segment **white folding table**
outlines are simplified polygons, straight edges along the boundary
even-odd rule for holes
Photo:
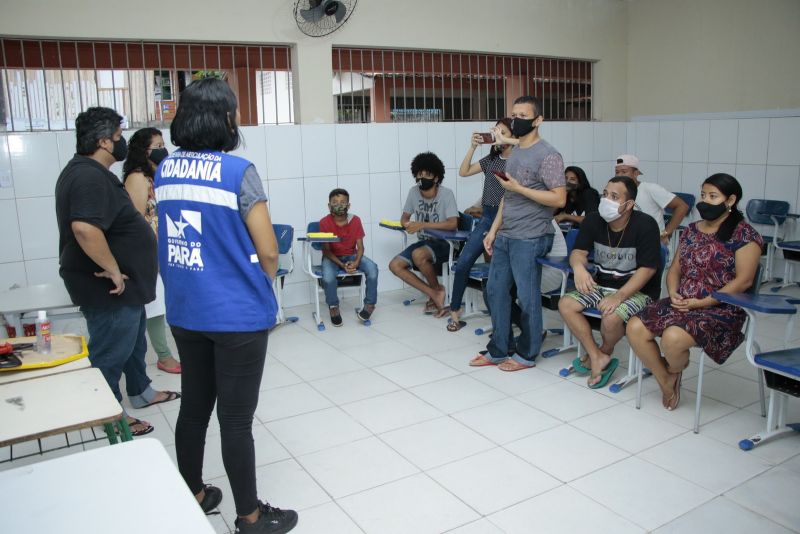
[[[144,438],[118,445],[100,448],[0,472],[0,494],[4,497],[0,516],[0,532],[7,533],[25,532],[71,534],[83,534],[91,532],[113,532],[117,534],[137,534],[153,532],[182,532],[196,534],[214,534],[213,529],[160,442],[154,439]]]

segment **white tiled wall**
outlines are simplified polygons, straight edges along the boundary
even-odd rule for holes
[[[764,118],[639,122],[629,123],[628,149],[642,160],[643,179],[655,181],[672,191],[692,193],[697,197],[703,180],[711,174],[724,172],[735,176],[743,187],[743,196],[740,206],[743,211],[749,199],[762,198],[788,201],[795,213],[800,207],[800,117]],[[800,228],[788,226],[789,238],[800,239]],[[770,235],[774,233],[772,228],[755,225],[759,231]],[[689,219],[696,219],[698,214],[694,210]],[[778,271],[782,269],[779,259]]]
[[[482,176],[459,178],[456,171],[468,147],[471,131],[486,131],[490,123],[419,123],[407,124],[264,126],[243,128],[245,143],[236,153],[254,162],[269,194],[273,222],[291,224],[297,235],[304,235],[307,221],[316,220],[326,213],[327,193],[338,186],[351,192],[352,211],[360,216],[365,224],[367,254],[381,266],[380,290],[400,288],[400,282],[389,273],[386,265],[401,246],[399,235],[377,226],[381,218],[398,218],[408,188],[413,184],[409,170],[410,159],[419,151],[432,150],[442,158],[446,167],[445,185],[455,191],[460,209],[466,208],[481,196]],[[697,193],[702,180],[713,172],[727,172],[739,178],[745,190],[745,199],[759,197],[789,199],[794,209],[800,201],[800,117],[766,119],[710,120],[610,123],[544,123],[540,133],[564,155],[565,163],[582,166],[595,187],[601,188],[613,174],[614,156],[627,151],[639,155],[645,179],[656,181],[671,190]],[[74,152],[74,132],[0,135],[0,171],[12,174],[13,188],[0,188],[0,288],[58,280],[57,241],[53,196],[56,177]],[[285,294],[287,306],[311,301],[313,287],[301,270],[302,247],[295,244],[296,272],[288,279]],[[475,158],[486,154],[483,146]],[[120,174],[120,164],[111,169]]]

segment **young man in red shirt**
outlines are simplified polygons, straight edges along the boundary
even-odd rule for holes
[[[323,286],[332,324],[337,327],[341,326],[342,322],[337,291],[337,275],[342,271],[350,274],[360,271],[364,272],[366,279],[366,293],[362,309],[357,312],[357,318],[363,322],[369,320],[377,302],[378,266],[364,255],[363,239],[365,235],[360,217],[347,213],[350,207],[349,194],[345,189],[337,188],[330,192],[328,206],[331,213],[320,220],[320,231],[333,233],[340,238],[340,242],[322,243],[322,258]]]

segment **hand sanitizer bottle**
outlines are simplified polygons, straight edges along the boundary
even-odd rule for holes
[[[36,322],[36,348],[37,352],[44,354],[50,353],[51,349],[51,323],[46,315],[46,311],[38,311],[38,316]]]

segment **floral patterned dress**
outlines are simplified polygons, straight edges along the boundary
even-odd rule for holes
[[[684,298],[703,298],[727,284],[735,278],[735,251],[753,241],[762,247],[763,241],[759,233],[745,221],[740,221],[729,240],[721,243],[714,234],[706,234],[697,229],[697,223],[691,223],[681,236],[679,253],[680,277],[678,292]],[[638,316],[649,331],[660,336],[668,326],[677,326],[688,332],[702,349],[718,364],[722,364],[743,341],[742,327],[746,317],[745,311],[733,306],[724,304],[682,312],[672,308],[670,298],[665,298],[648,305]]]

